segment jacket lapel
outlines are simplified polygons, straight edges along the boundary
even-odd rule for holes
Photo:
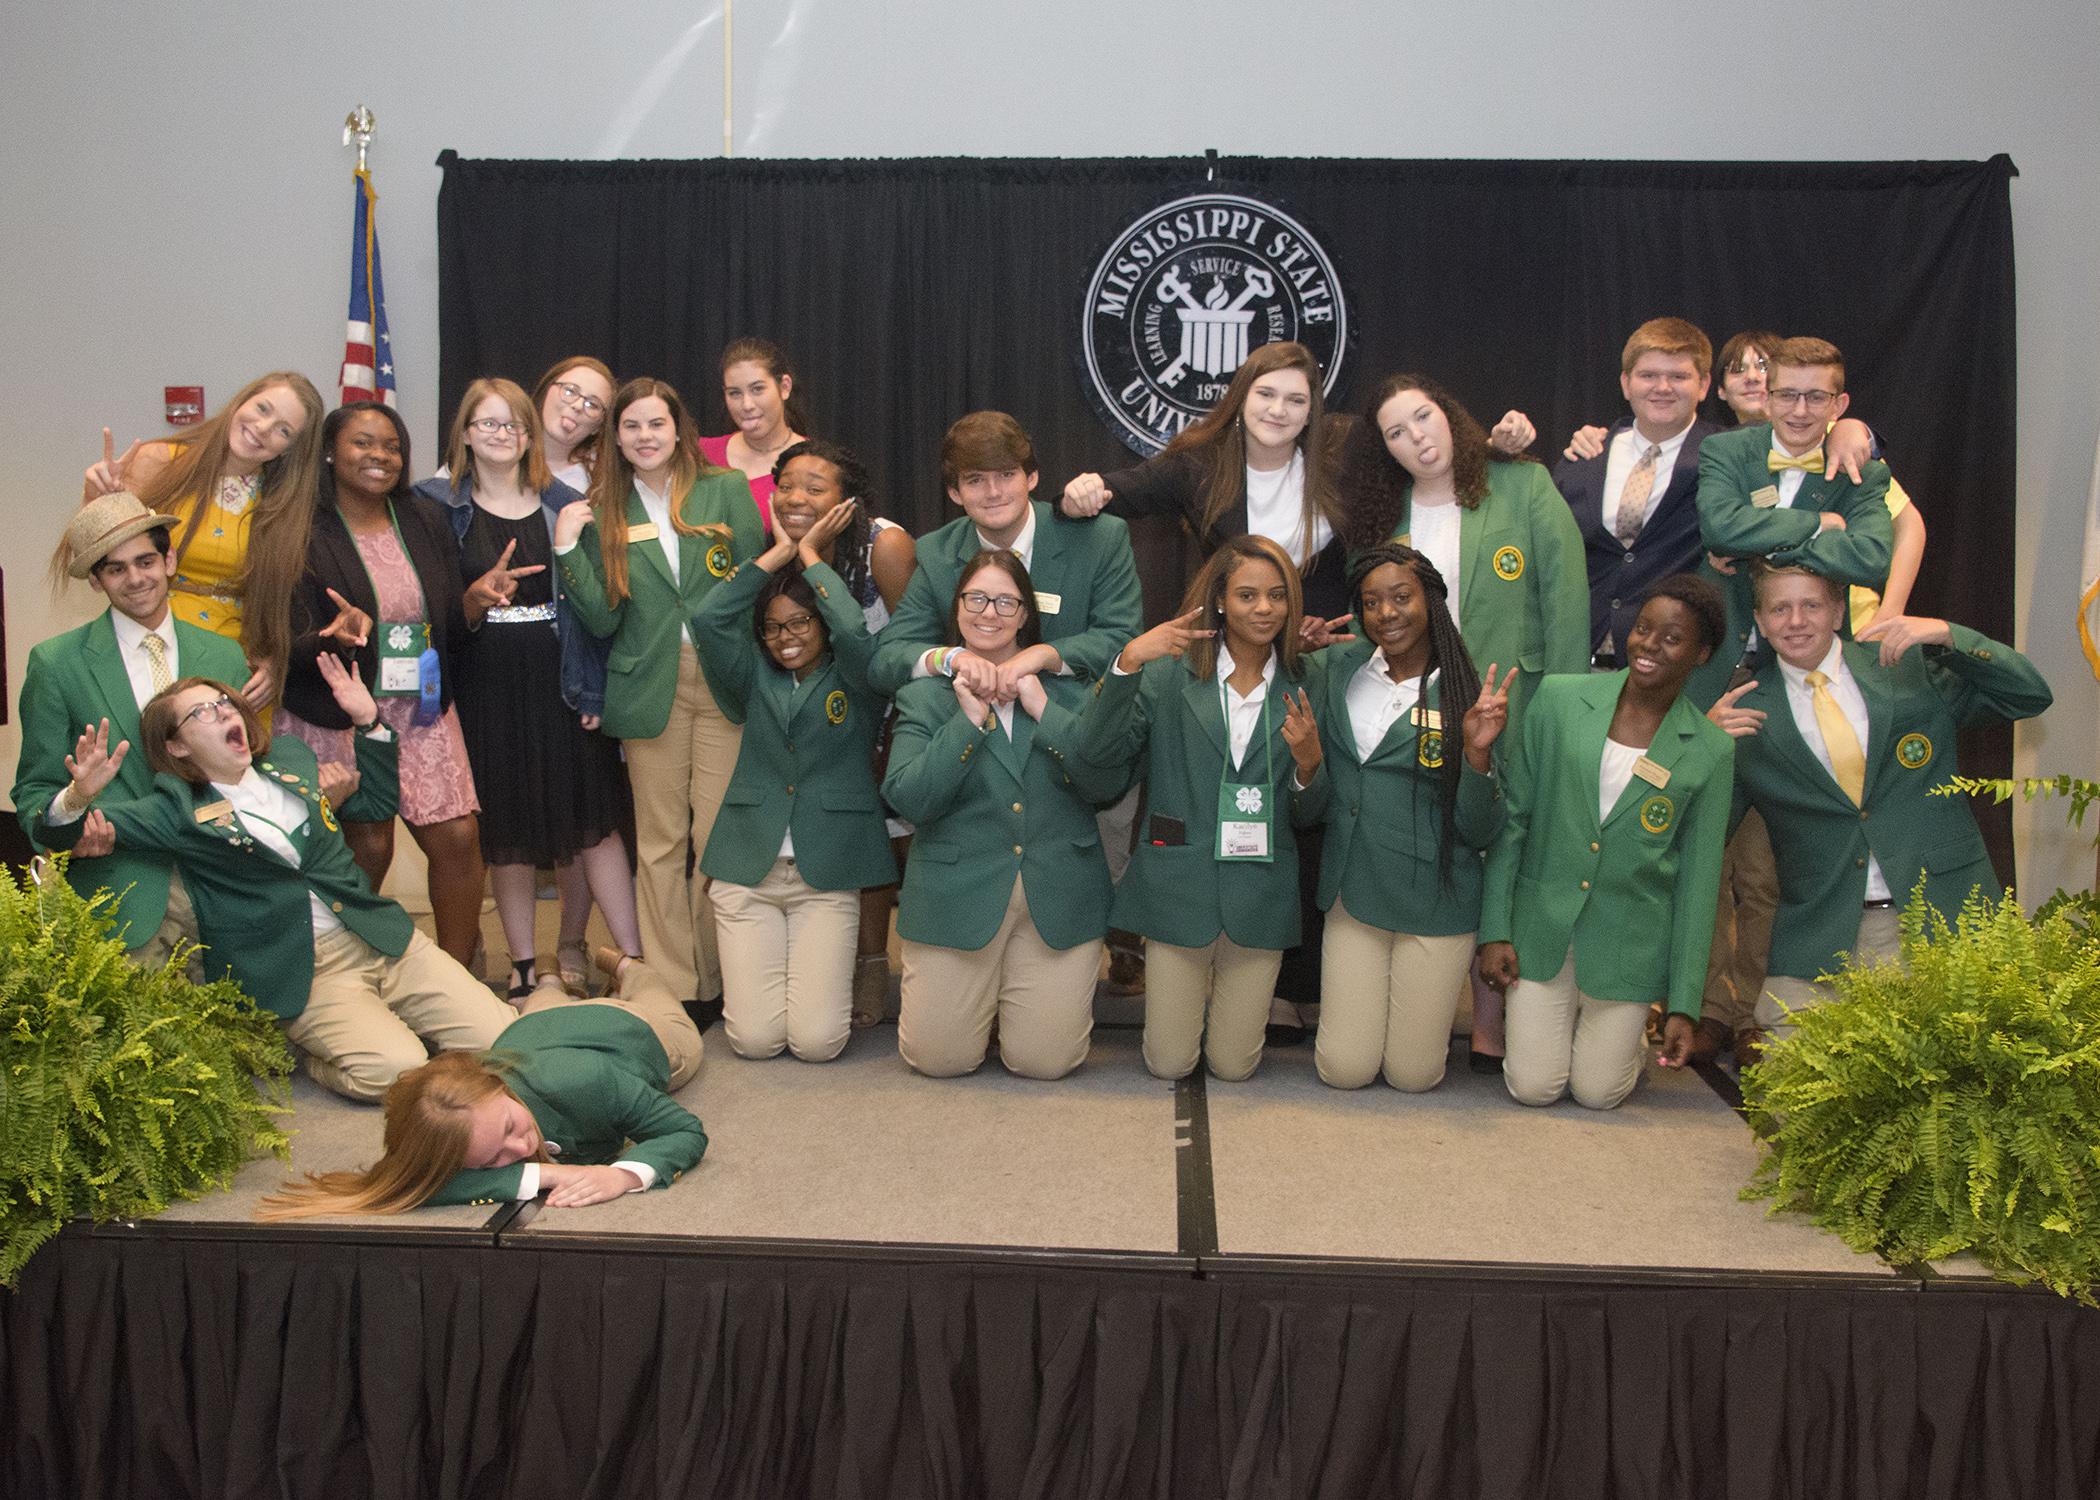
[[[1673,771],[1687,744],[1696,734],[1696,721],[1700,716],[1687,697],[1680,694],[1662,720],[1645,754],[1646,758],[1667,772]],[[1632,776],[1601,826],[1610,826],[1657,791],[1668,794],[1667,782],[1659,788],[1636,773]],[[1605,730],[1608,735],[1610,716],[1617,699],[1616,689],[1605,702]],[[1626,674],[1622,671],[1609,680],[1622,684]]]
[[[1866,762],[1864,796],[1871,799],[1883,774],[1895,759],[1890,741],[1892,730],[1893,700],[1887,689],[1884,671],[1880,666],[1877,647],[1858,645],[1848,640],[1841,647],[1848,667],[1864,698],[1868,714],[1868,733],[1862,749]]]
[[[1478,506],[1461,506],[1459,551],[1461,580],[1459,601],[1462,609],[1465,601],[1477,600],[1482,586],[1481,533],[1484,519]]]
[[[1062,531],[1053,526],[1049,507],[1042,502],[1031,501],[1034,517],[1033,556],[1028,565],[1029,577],[1039,599],[1035,602],[1045,638],[1049,636],[1051,626],[1062,619],[1062,596],[1066,590],[1068,571]],[[1057,614],[1044,614],[1039,607],[1043,595],[1058,596],[1060,608]]]
[[[1229,744],[1220,697],[1220,690],[1216,679],[1202,679],[1189,672],[1184,662],[1181,691],[1192,718],[1199,724],[1223,760],[1230,762]],[[1222,665],[1228,654],[1221,647],[1219,654]]]
[[[1769,664],[1770,679],[1774,685],[1766,719],[1760,731],[1774,749],[1793,763],[1796,782],[1814,788],[1824,796],[1849,809],[1853,806],[1850,799],[1806,742],[1795,719],[1786,681],[1776,655],[1766,654],[1763,659]]]
[[[992,755],[1018,784],[1024,781],[1029,747],[1032,743],[1034,720],[1016,702],[1011,712],[1012,736],[996,721],[986,736]]]
[[[109,611],[105,610],[91,625],[84,638],[83,651],[86,657],[90,677],[104,702],[106,715],[115,731],[138,747],[140,736],[140,717],[128,673],[122,660]]]
[[[648,541],[629,543],[629,560],[631,573],[635,556],[639,556],[647,566],[652,568],[666,585],[677,591],[670,575],[667,551],[661,550],[674,544],[675,538],[660,534],[654,547]],[[627,519],[630,530],[649,523],[649,517],[637,490],[631,487],[627,503]],[[681,552],[681,566],[685,560]]]
[[[1400,756],[1413,757],[1418,754],[1418,743],[1421,731],[1432,726],[1425,722],[1425,711],[1439,715],[1435,727],[1442,732],[1439,690],[1440,674],[1429,685],[1426,693],[1411,710],[1395,718],[1365,764]]]

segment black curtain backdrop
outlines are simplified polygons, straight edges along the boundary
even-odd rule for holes
[[[1621,1500],[2088,1500],[2100,1487],[2100,1314],[2045,1294],[1851,1278],[1640,1285],[1407,1274],[1343,1277],[1232,1269],[1094,1269],[417,1245],[411,1236],[192,1239],[123,1232],[62,1237],[0,1301],[0,1491],[9,1496],[294,1497],[806,1497],[810,1500],[1126,1497],[1605,1497]]]
[[[1354,335],[1333,403],[1349,411],[1383,374],[1404,369],[1439,377],[1487,423],[1513,405],[1534,417],[1549,462],[1578,423],[1619,417],[1618,354],[1632,328],[1653,315],[1689,316],[1718,344],[1746,326],[1828,337],[1846,352],[1855,413],[1873,424],[1931,529],[1914,607],[2011,639],[2016,409],[2010,158],[1977,162],[1796,164],[1218,159],[1211,188],[1269,199],[1305,223],[1338,266]],[[1145,210],[1206,187],[1206,163],[1190,159],[533,162],[468,160],[446,151],[439,204],[441,408],[447,416],[471,378],[500,373],[529,384],[557,357],[594,352],[622,376],[657,374],[684,392],[705,432],[729,430],[717,380],[720,349],[738,334],[769,336],[790,351],[815,430],[858,451],[883,489],[878,510],[922,533],[952,514],[938,484],[938,442],[957,415],[986,406],[1012,411],[1036,438],[1047,499],[1075,472],[1122,466],[1131,457],[1089,407],[1077,365],[1087,279],[1114,235]],[[1178,595],[1184,561],[1174,529],[1153,526],[1137,537],[1149,613],[1158,619]],[[1970,770],[2002,775],[2010,763],[2009,730],[1964,747]],[[2005,875],[2008,817],[1985,818]]]

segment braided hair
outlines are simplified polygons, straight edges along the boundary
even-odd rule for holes
[[[1438,863],[1440,881],[1447,889],[1451,886],[1453,850],[1457,840],[1457,804],[1462,773],[1462,751],[1453,750],[1447,738],[1480,693],[1480,682],[1476,668],[1449,609],[1447,582],[1429,558],[1411,547],[1392,542],[1380,542],[1353,557],[1348,576],[1349,597],[1362,623],[1362,587],[1372,572],[1388,563],[1411,571],[1426,598],[1429,650],[1418,684],[1418,702],[1426,702],[1431,675],[1440,673],[1447,748],[1439,772],[1440,821]]]
[[[807,457],[819,460],[835,469],[843,500],[856,501],[855,514],[834,542],[832,565],[856,601],[864,608],[876,601],[878,590],[872,571],[872,544],[874,533],[871,518],[872,482],[864,465],[854,454],[840,445],[821,439],[804,439],[787,447],[778,457],[772,473],[776,484],[791,460]]]

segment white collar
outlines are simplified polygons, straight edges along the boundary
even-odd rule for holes
[[[1392,676],[1387,659],[1383,651],[1374,645],[1373,649],[1362,670],[1364,674],[1396,687],[1412,689],[1419,682],[1419,678],[1397,679]],[[1431,671],[1428,680],[1429,684],[1435,684],[1440,676],[1440,668]]]
[[[1658,449],[1657,466],[1674,465],[1675,459],[1687,440],[1690,428],[1697,421],[1696,416],[1673,436],[1654,444]],[[1632,451],[1636,461],[1653,440],[1644,435],[1636,424],[1625,429],[1625,434],[1632,444]]]
[[[1276,651],[1272,648],[1263,666],[1261,681],[1253,691],[1243,696],[1230,686],[1232,658],[1228,648],[1221,645],[1214,668],[1223,692],[1228,695],[1226,702],[1236,699],[1243,703],[1248,703],[1266,695],[1275,678],[1277,661]]]
[[[233,800],[238,792],[251,799],[257,791],[270,785],[260,774],[252,762],[236,783],[211,782],[212,787],[229,800]]]
[[[109,612],[114,634],[121,651],[128,654],[138,650],[147,634],[158,635],[172,651],[176,644],[172,609],[167,610],[160,625],[151,631],[112,606]]]
[[[1022,559],[1024,566],[1032,566],[1033,545],[1036,533],[1036,514],[1032,499],[1028,504],[1023,526],[1012,542],[1003,547],[986,537],[982,531],[973,527],[983,550],[997,551],[1005,550],[1014,552]]]
[[[1788,663],[1775,652],[1775,658],[1790,689],[1800,692],[1812,692],[1805,679],[1810,670],[1821,670],[1833,686],[1848,675],[1843,658],[1841,638],[1834,637],[1826,655],[1817,668],[1798,668]]]

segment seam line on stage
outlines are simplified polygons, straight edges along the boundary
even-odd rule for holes
[[[1177,1241],[1179,1253],[1200,1260],[1218,1253],[1219,1244],[1204,1065],[1200,1059],[1193,1071],[1174,1085],[1174,1139],[1177,1191]]]

